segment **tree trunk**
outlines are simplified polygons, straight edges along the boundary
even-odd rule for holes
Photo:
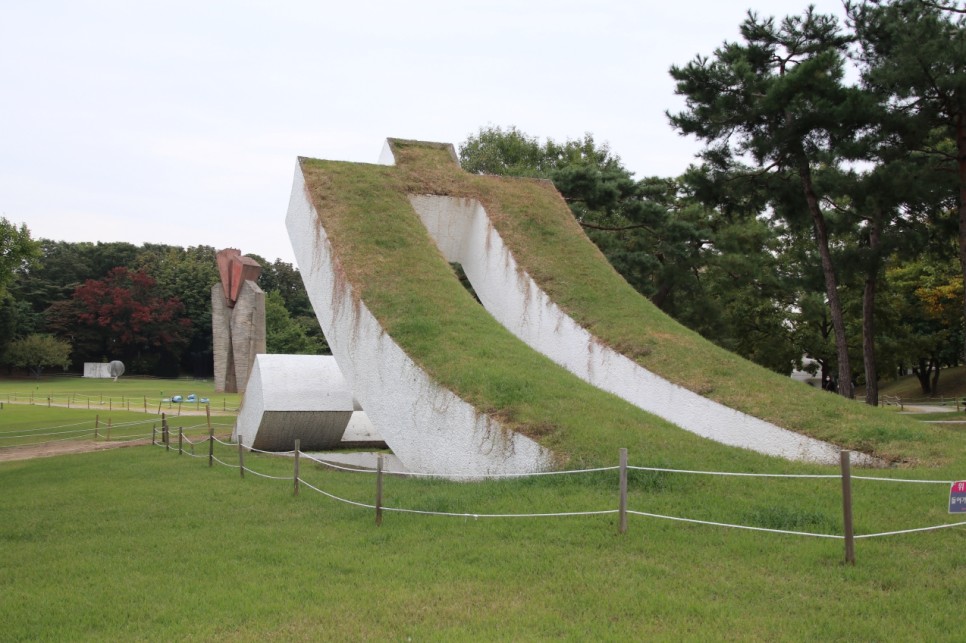
[[[880,259],[878,253],[881,237],[881,213],[876,212],[872,218],[869,236],[869,248],[871,255],[864,286],[862,311],[863,357],[865,376],[865,402],[869,405],[878,406],[878,388],[874,336],[874,307]]]
[[[958,204],[959,224],[959,258],[964,279],[966,285],[966,123],[964,123],[964,116],[961,111],[956,118],[957,165],[959,184],[959,200]],[[966,338],[964,338],[964,345],[961,357],[966,361]],[[966,317],[966,292],[964,292],[963,309],[964,317]]]
[[[830,313],[835,336],[836,351],[838,362],[838,394],[847,398],[854,398],[851,374],[851,370],[844,323],[844,317],[837,290],[837,281],[830,253],[827,226],[814,189],[809,165],[807,161],[802,161],[799,166],[799,174],[810,214],[812,218],[817,243],[820,254]]]
[[[930,375],[932,367],[932,363],[923,358],[918,358],[919,366],[912,370],[920,384],[923,395],[928,396],[931,394],[930,381]]]

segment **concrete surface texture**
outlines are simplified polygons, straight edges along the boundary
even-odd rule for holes
[[[311,301],[336,360],[354,394],[387,444],[410,471],[442,473],[479,474],[506,472],[531,472],[549,469],[554,461],[552,453],[526,436],[503,429],[498,423],[434,381],[389,336],[346,281],[336,276],[343,274],[317,212],[308,197],[301,168],[297,164],[286,222],[295,255]]]
[[[484,307],[505,327],[526,343],[582,379],[686,430],[721,443],[790,459],[834,464],[839,461],[838,447],[785,429],[725,406],[665,380],[607,346],[571,318],[534,282],[505,245],[479,202],[466,198],[423,195],[411,195],[410,202],[448,262],[459,263]]]
[[[353,290],[308,192],[301,164],[297,164],[286,222],[297,261],[311,301],[337,361],[352,390],[387,443],[408,469],[415,472],[491,473],[540,471],[554,466],[554,454],[531,439],[508,430],[433,380],[404,352],[368,309],[362,296]],[[484,308],[514,335],[576,376],[686,430],[724,444],[794,460],[838,463],[839,447],[788,430],[723,405],[666,380],[612,349],[571,318],[539,287],[505,245],[481,203],[472,197],[409,194],[410,204],[447,261],[460,263]],[[379,163],[394,165],[393,147],[388,141]],[[452,146],[406,141],[406,145],[423,145],[448,149],[453,162],[457,162]],[[322,200],[319,206],[329,216],[340,217],[338,209],[330,211]],[[872,459],[856,454],[856,464],[874,463]],[[564,208],[558,216],[571,216]]]
[[[332,357],[322,356],[259,354],[255,359],[249,382],[233,432],[233,439],[240,438],[246,447],[272,451],[286,451],[294,449],[294,440],[299,439],[301,450],[323,450],[339,446],[348,425],[356,409],[351,391]]]

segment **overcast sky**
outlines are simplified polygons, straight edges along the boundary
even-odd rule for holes
[[[294,260],[284,221],[297,156],[375,163],[386,136],[459,144],[483,125],[516,126],[532,136],[562,140],[590,133],[610,147],[638,177],[679,175],[691,161],[699,145],[672,132],[663,113],[681,108],[667,69],[737,38],[737,28],[749,7],[777,16],[803,12],[808,2],[791,0],[694,0],[690,2],[524,0],[372,2],[198,1],[9,1],[0,3],[0,216],[29,226],[33,237],[72,241],[122,241],[234,247],[272,259]],[[820,1],[817,9],[841,14],[841,3]]]

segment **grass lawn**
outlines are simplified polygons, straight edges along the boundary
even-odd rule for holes
[[[387,511],[379,528],[370,509],[339,502],[308,489],[292,495],[292,460],[248,453],[245,465],[277,481],[216,464],[154,446],[0,463],[0,637],[12,639],[447,640],[645,640],[962,640],[960,597],[966,592],[966,527],[858,540],[856,567],[844,565],[842,540],[688,524],[632,514],[628,534],[617,534],[615,515],[494,518],[487,514],[540,514],[613,510],[619,482],[615,471],[469,483],[386,477],[383,504],[420,511],[471,514],[460,518]],[[492,195],[482,179],[453,177],[451,167],[422,170],[437,159],[430,154],[402,175],[395,168],[303,161],[308,184],[349,281],[394,339],[438,380],[508,426],[523,431],[559,453],[566,468],[616,465],[618,448],[629,448],[631,465],[680,469],[833,475],[836,468],[792,463],[702,440],[573,378],[510,336],[472,300],[433,248],[404,195],[411,192],[446,193],[447,182],[473,181],[473,194],[485,201]],[[945,481],[966,479],[966,447],[961,430],[842,400],[735,361],[635,300],[620,311],[623,287],[587,257],[575,258],[576,233],[522,213],[516,219],[539,227],[543,242],[525,259],[543,285],[585,323],[590,304],[607,313],[592,327],[609,342],[681,384],[796,429],[886,457],[898,466],[854,475]],[[843,533],[840,480],[728,477],[634,470],[629,477],[629,507],[633,511],[829,536]],[[186,380],[101,381],[54,378],[49,381],[0,381],[0,401],[33,392],[34,405],[8,403],[0,415],[7,436],[81,420],[87,402],[107,396],[110,411],[141,401],[141,419],[155,417],[164,396],[195,393],[229,409],[238,399],[214,396],[210,384]],[[947,510],[948,485],[854,480],[855,533],[861,536],[954,523]],[[303,460],[302,479],[352,503],[373,503],[375,476],[326,470]],[[532,192],[509,190],[509,201],[486,201],[498,215],[525,208]],[[216,445],[215,455],[230,466],[238,460],[237,446]],[[553,274],[564,281],[598,283],[583,290],[549,282]]]
[[[0,621],[5,639],[102,640],[228,639],[233,640],[492,639],[889,640],[960,640],[960,598],[966,590],[966,532],[963,528],[858,541],[856,567],[842,565],[842,542],[675,523],[631,516],[628,534],[618,535],[615,516],[479,519],[386,513],[381,528],[374,525],[372,511],[332,501],[305,488],[294,498],[291,481],[266,480],[147,445],[123,450],[0,464]],[[630,481],[631,509],[834,534],[841,524],[836,481],[717,478],[635,472]],[[610,509],[616,506],[616,474],[609,473],[472,484],[386,478],[385,504],[425,510],[482,513]],[[857,533],[951,521],[942,507],[947,488],[855,481]],[[373,475],[328,472],[303,462],[302,478],[344,498],[371,504],[374,490]],[[291,476],[291,461],[248,454],[245,464],[265,474]],[[234,448],[218,446],[218,457],[233,463]]]
[[[37,378],[0,378],[0,402],[32,402],[36,405],[52,405],[75,408],[118,409],[147,412],[177,411],[180,405],[169,402],[172,396],[180,395],[184,398],[193,393],[199,398],[209,398],[212,413],[225,413],[237,411],[241,395],[228,393],[215,393],[213,380],[175,379],[164,379],[130,376],[120,377],[116,383],[110,379],[101,379],[54,375]],[[204,405],[198,402],[183,405],[184,410],[204,410]]]

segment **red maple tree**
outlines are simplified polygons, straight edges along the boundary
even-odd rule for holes
[[[144,272],[131,271],[124,267],[115,267],[101,280],[88,280],[74,290],[71,307],[79,324],[98,331],[104,341],[104,349],[118,354],[109,357],[139,358],[146,352],[166,352],[177,357],[189,342],[191,321],[184,316],[184,306],[177,297],[164,298],[158,294],[155,280]]]

